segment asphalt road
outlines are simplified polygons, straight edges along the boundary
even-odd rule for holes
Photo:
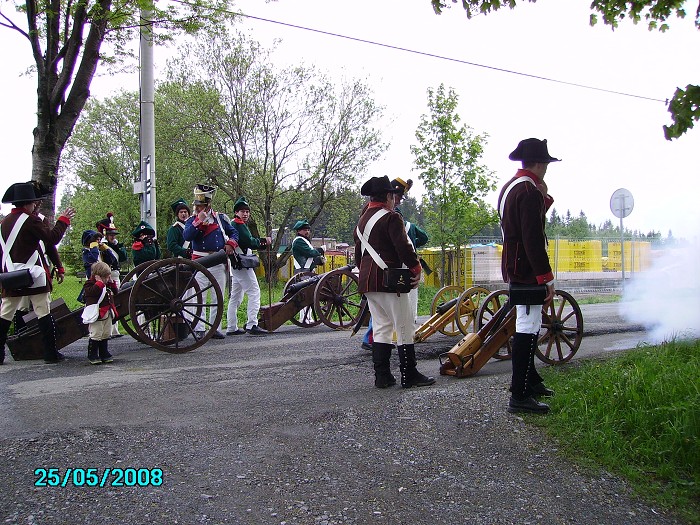
[[[506,411],[509,362],[490,362],[472,379],[438,376],[437,356],[459,340],[438,334],[417,346],[420,370],[438,377],[435,386],[417,389],[374,389],[370,354],[360,348],[360,338],[322,326],[312,328],[282,327],[276,334],[260,337],[244,335],[211,342],[189,353],[176,355],[160,352],[126,337],[109,342],[116,359],[112,365],[90,366],[87,361],[85,339],[62,350],[71,360],[58,366],[8,360],[0,369],[0,516],[3,523],[64,524],[183,523],[298,524],[559,524],[677,524],[673,516],[636,499],[623,482],[604,472],[581,471],[558,454],[558,443],[544,441],[536,428]],[[639,327],[625,327],[614,305],[583,306],[586,335],[574,359],[635,346],[645,338]]]

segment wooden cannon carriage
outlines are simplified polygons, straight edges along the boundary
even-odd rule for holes
[[[465,335],[478,329],[476,325],[478,310],[484,300],[489,294],[489,290],[479,286],[471,287],[465,290],[461,286],[451,285],[442,288],[435,294],[431,306],[431,317],[415,330],[414,342],[422,342],[438,331],[445,335],[456,335],[461,334]]]
[[[171,353],[184,353],[201,346],[212,337],[221,322],[223,303],[222,291],[208,268],[225,262],[227,257],[224,251],[194,260],[174,258],[141,263],[125,276],[121,288],[115,296],[117,319],[126,332],[136,339],[157,349]],[[81,318],[83,308],[70,312],[61,299],[52,303],[51,313],[54,317],[57,333],[57,346],[59,350],[87,335],[88,331]],[[35,314],[28,314],[25,318],[26,326],[17,334],[7,339],[7,343],[14,360],[43,358],[42,337],[35,320],[30,319]],[[194,334],[194,328],[200,319],[205,325],[204,335],[198,339]],[[217,307],[216,317],[211,323],[206,319],[207,308]],[[197,274],[203,274],[208,282],[202,287],[196,281]]]
[[[362,308],[362,295],[358,291],[359,280],[352,264],[318,275],[311,272],[300,272],[290,278],[283,289],[283,296],[280,301],[260,308],[259,326],[269,331],[274,331],[288,321],[300,327],[312,327],[322,323],[336,330],[351,330],[357,322]]]
[[[471,376],[480,370],[491,357],[498,359],[511,359],[510,337],[515,333],[515,308],[508,303],[508,290],[497,290],[486,297],[479,308],[476,317],[478,331],[469,333],[447,352],[440,355],[440,374],[461,377]],[[536,354],[541,361],[557,366],[572,359],[579,347],[583,336],[583,316],[579,305],[569,293],[556,289],[554,299],[547,307],[542,309],[542,323]]]

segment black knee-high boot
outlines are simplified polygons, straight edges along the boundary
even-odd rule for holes
[[[539,376],[534,369],[534,355],[538,334],[515,333],[512,342],[512,364],[511,397],[507,411],[516,413],[520,412],[545,413],[549,410],[549,406],[536,400],[533,396],[535,394],[532,381]],[[539,385],[543,386],[540,381]]]
[[[400,362],[401,380],[401,386],[404,388],[427,386],[431,385],[435,383],[435,379],[424,375],[417,371],[416,367],[417,363],[415,353],[415,349],[414,344],[398,346],[398,353]]]
[[[537,334],[519,333],[514,333],[512,343],[512,377],[510,390],[514,398],[519,400],[524,399],[533,395],[529,379],[531,366],[534,369],[534,346],[532,340],[537,338]]]
[[[113,358],[111,354],[108,350],[108,339],[98,341],[99,345],[99,357],[102,363],[113,363]]]
[[[101,360],[99,356],[99,341],[90,339],[88,341],[88,359],[91,364],[101,364]]]
[[[17,334],[26,327],[23,317],[29,312],[17,309],[15,313],[13,319],[14,329],[14,333]]]
[[[38,326],[44,338],[44,361],[48,364],[55,364],[65,359],[65,357],[58,351],[56,341],[56,329],[54,320],[51,314],[50,314],[38,319]]]
[[[378,388],[386,388],[396,384],[396,380],[390,370],[390,358],[393,345],[389,344],[373,342],[372,345],[372,356],[375,374],[375,386]]]
[[[9,331],[12,321],[0,318],[0,365],[4,364],[5,354],[5,345]]]

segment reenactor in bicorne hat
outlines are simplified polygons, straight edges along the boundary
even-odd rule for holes
[[[212,207],[212,201],[216,191],[215,187],[203,184],[197,184],[194,189],[193,214],[186,222],[183,234],[184,239],[191,243],[193,260],[211,254],[216,253],[222,249],[229,255],[233,254],[238,244],[238,232],[225,214],[214,211]],[[228,277],[228,261],[210,268],[209,269],[223,292],[226,288]],[[200,338],[204,336],[205,330],[205,322],[201,319],[195,328],[195,335]],[[199,271],[196,275],[197,281],[201,288],[209,287],[208,279]],[[209,308],[208,323],[212,327],[218,310],[216,306]],[[216,331],[212,337],[216,339],[226,338],[216,325]]]
[[[169,252],[172,256],[192,259],[192,250],[190,246],[191,242],[185,240],[183,234],[186,222],[189,219],[191,212],[190,208],[184,199],[180,198],[170,205],[177,220],[169,228],[166,235],[166,245]]]
[[[550,396],[554,393],[545,386],[534,365],[534,357],[542,320],[542,306],[551,302],[554,295],[554,277],[547,252],[547,243],[544,229],[546,212],[553,203],[553,199],[548,193],[544,179],[549,163],[560,161],[548,154],[547,141],[534,138],[523,139],[509,156],[509,160],[520,161],[522,166],[501,190],[498,201],[498,208],[503,236],[502,271],[504,281],[510,284],[546,285],[546,295],[543,304],[516,305],[516,329],[512,341],[512,374],[508,412],[547,413],[550,407],[536,398],[540,396]]]
[[[247,333],[254,335],[263,335],[269,333],[258,327],[258,317],[260,306],[260,288],[254,268],[231,268],[231,286],[227,317],[227,330],[226,335],[239,335]],[[238,230],[238,246],[236,252],[247,255],[253,255],[252,250],[262,250],[269,249],[272,243],[270,237],[254,237],[247,225],[250,215],[250,206],[242,195],[234,204],[234,213],[233,226]],[[248,294],[247,311],[247,319],[243,328],[238,328],[238,309],[242,302],[245,294]]]
[[[124,244],[118,241],[117,236],[119,233],[114,223],[114,214],[110,212],[102,219],[96,223],[97,231],[103,235],[102,240],[99,246],[100,254],[100,260],[109,265],[111,270],[111,279],[118,290],[121,284],[121,263],[126,262],[128,257]],[[124,334],[119,333],[117,322],[112,325],[112,337],[120,337]]]
[[[416,250],[428,243],[428,236],[426,232],[416,224],[408,221],[404,218],[404,228],[408,236],[409,240]],[[391,187],[397,190],[394,194],[394,210],[403,217],[403,215],[399,206],[405,195],[413,187],[413,181],[410,179],[404,180],[398,177],[391,181]],[[409,293],[410,308],[414,316],[414,322],[417,326],[418,296],[418,287],[412,289]],[[372,321],[370,317],[369,326],[363,338],[362,348],[370,351],[373,338]],[[419,258],[422,266],[427,267],[425,262]]]
[[[396,380],[391,373],[390,359],[393,348],[392,336],[395,332],[401,373],[401,386],[405,388],[427,386],[435,382],[434,378],[425,376],[418,371],[414,343],[415,327],[407,293],[399,293],[384,284],[384,268],[406,268],[410,273],[410,286],[417,287],[420,279],[421,266],[414,248],[405,232],[403,218],[394,209],[395,205],[394,194],[400,190],[392,186],[387,176],[370,178],[361,188],[361,195],[370,197],[370,201],[363,211],[354,234],[355,246],[355,261],[359,268],[359,279],[358,292],[365,294],[373,321],[374,335],[372,346],[372,356],[375,374],[375,387],[386,388],[396,384]]]
[[[52,273],[52,277],[55,277],[57,283],[61,284],[64,278],[65,270],[62,264],[58,250],[55,245],[44,245],[43,241],[40,241],[40,246],[53,266]],[[14,316],[14,332],[15,334],[24,328],[25,324],[23,318],[30,310],[31,306],[27,295],[22,299]],[[38,181],[27,181],[35,186],[35,191],[42,196],[42,199],[50,194],[49,190],[45,188]],[[46,226],[50,228],[50,225],[46,216],[39,212],[40,205],[35,209],[35,214],[43,221]]]
[[[64,357],[58,350],[56,343],[56,328],[50,309],[52,283],[50,267],[44,249],[41,245],[54,247],[59,243],[75,214],[75,210],[69,207],[58,218],[52,229],[35,213],[45,195],[33,183],[15,183],[8,188],[2,199],[2,203],[11,203],[15,206],[0,225],[0,250],[2,262],[0,272],[5,273],[28,268],[33,283],[17,290],[3,287],[0,309],[0,364],[4,362],[5,353],[4,349],[8,333],[15,312],[23,297],[28,297],[32,307],[37,316],[39,328],[44,336],[44,362],[51,364],[63,361]]]

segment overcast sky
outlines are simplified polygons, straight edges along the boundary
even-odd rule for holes
[[[584,211],[594,225],[609,219],[619,222],[610,211],[610,197],[617,188],[628,188],[636,201],[633,212],[625,221],[626,228],[661,231],[664,237],[670,228],[676,237],[697,238],[700,229],[698,152],[700,148],[699,128],[670,143],[663,138],[662,125],[671,122],[663,101],[671,97],[676,87],[700,82],[700,62],[697,58],[700,36],[691,19],[672,21],[668,33],[649,32],[644,25],[625,23],[614,32],[607,26],[589,27],[589,1],[542,0],[468,20],[458,4],[440,17],[433,14],[429,0],[356,0],[350,3],[331,0],[280,0],[271,4],[260,0],[239,0],[238,9],[249,15],[487,66],[479,67],[251,19],[239,25],[266,46],[274,37],[284,40],[275,57],[281,63],[311,63],[333,75],[365,78],[374,89],[377,101],[387,107],[383,131],[392,148],[362,179],[381,174],[417,179],[409,148],[421,115],[427,112],[427,88],[443,84],[456,90],[460,98],[458,111],[463,123],[489,136],[483,163],[494,172],[500,185],[511,177],[519,165],[506,158],[521,138],[548,138],[550,153],[564,161],[551,166],[546,178],[558,213]],[[4,164],[4,183],[28,180],[31,175],[31,150],[36,88],[34,79],[17,77],[30,62],[30,51],[24,40],[0,28],[0,65],[5,73],[1,89],[5,101],[0,128],[0,151]],[[137,90],[137,74],[126,77],[98,78],[93,85],[94,96],[109,96],[117,86]],[[521,76],[496,70],[508,70],[637,96],[632,97]],[[167,50],[156,50],[156,67],[163,67]],[[489,195],[488,202],[495,206],[496,195]]]

